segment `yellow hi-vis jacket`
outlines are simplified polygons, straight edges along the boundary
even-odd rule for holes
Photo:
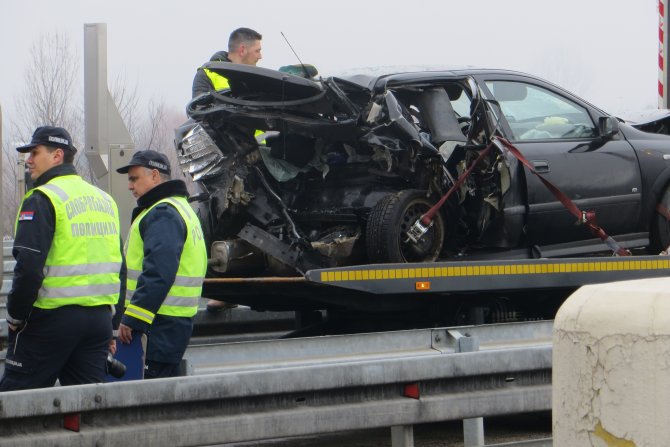
[[[57,176],[45,184],[30,190],[24,197],[24,201],[37,190],[45,194],[53,205],[55,216],[55,230],[53,239],[44,267],[45,272],[44,279],[34,306],[43,309],[51,309],[69,305],[94,306],[116,304],[119,299],[122,258],[119,235],[120,224],[117,205],[107,193],[86,182],[78,175]]]
[[[207,267],[207,256],[205,244],[199,220],[185,198],[181,197],[168,197],[158,201],[148,208],[142,211],[133,222],[130,229],[126,247],[127,280],[126,307],[125,314],[150,324],[154,321],[155,315],[151,310],[142,308],[132,302],[132,297],[137,287],[137,282],[142,272],[144,253],[143,243],[139,228],[141,220],[155,207],[160,204],[166,203],[174,207],[183,219],[187,229],[187,233],[174,283],[169,290],[160,307],[156,313],[167,316],[182,317],[193,317],[197,312],[199,299]]]
[[[227,78],[213,71],[206,68],[202,68],[212,84],[213,88],[218,91],[218,90],[229,89],[230,87],[229,82]]]
[[[229,82],[227,78],[213,71],[203,67],[203,70],[212,84],[213,88],[217,91],[230,88]],[[256,130],[253,137],[257,137],[265,132],[261,130]],[[265,138],[257,143],[261,144],[266,144]]]

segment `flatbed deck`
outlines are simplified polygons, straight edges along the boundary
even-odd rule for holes
[[[311,270],[301,277],[207,278],[203,295],[234,301],[262,309],[292,310],[333,308],[369,311],[411,309],[426,302],[445,301],[466,295],[525,294],[540,292],[568,293],[582,285],[615,281],[670,276],[670,256],[646,256],[532,259],[516,260],[453,261],[409,264],[375,264]]]

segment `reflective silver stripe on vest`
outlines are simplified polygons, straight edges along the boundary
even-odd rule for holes
[[[195,287],[203,285],[203,277],[196,277],[176,276],[174,283],[175,286],[180,286]]]
[[[175,280],[173,285],[178,286],[191,286],[196,287],[202,285],[203,281],[203,277],[201,277],[176,276]],[[132,280],[138,280],[141,273],[141,271],[132,269],[128,269],[127,274],[127,279]]]
[[[59,287],[42,287],[39,292],[39,297],[44,299],[61,298],[72,298],[86,296],[97,296],[118,294],[120,290],[119,284],[94,284],[94,285]]]
[[[148,320],[151,324],[156,316],[149,312],[139,308],[135,307],[127,307],[124,313],[133,317],[144,320]]]
[[[45,184],[41,186],[53,192],[58,195],[60,199],[64,202],[68,200],[69,196],[63,189],[56,185],[48,183]]]
[[[45,266],[44,271],[44,276],[59,277],[76,276],[94,274],[119,274],[121,267],[121,262],[111,262],[107,263],[101,263],[65,266]]]
[[[188,308],[193,307],[198,305],[198,297],[169,296],[167,296],[162,304],[166,306],[184,307]]]
[[[176,296],[168,295],[163,301],[162,305],[168,306],[189,307],[197,306],[199,297],[190,297]],[[128,290],[126,292],[126,302],[131,303],[134,291]]]

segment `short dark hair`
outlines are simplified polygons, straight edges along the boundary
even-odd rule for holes
[[[60,149],[62,150],[64,154],[63,159],[64,163],[73,163],[74,161],[74,157],[75,153],[73,151],[64,149],[59,147],[45,145],[46,149],[49,153],[53,153],[55,150]]]
[[[254,30],[249,28],[242,27],[235,30],[230,34],[228,45],[228,51],[233,52],[242,44],[258,40],[262,40],[262,35]]]

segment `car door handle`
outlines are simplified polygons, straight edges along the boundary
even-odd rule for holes
[[[532,160],[531,162],[535,170],[539,173],[546,173],[550,172],[548,161],[544,160]]]

